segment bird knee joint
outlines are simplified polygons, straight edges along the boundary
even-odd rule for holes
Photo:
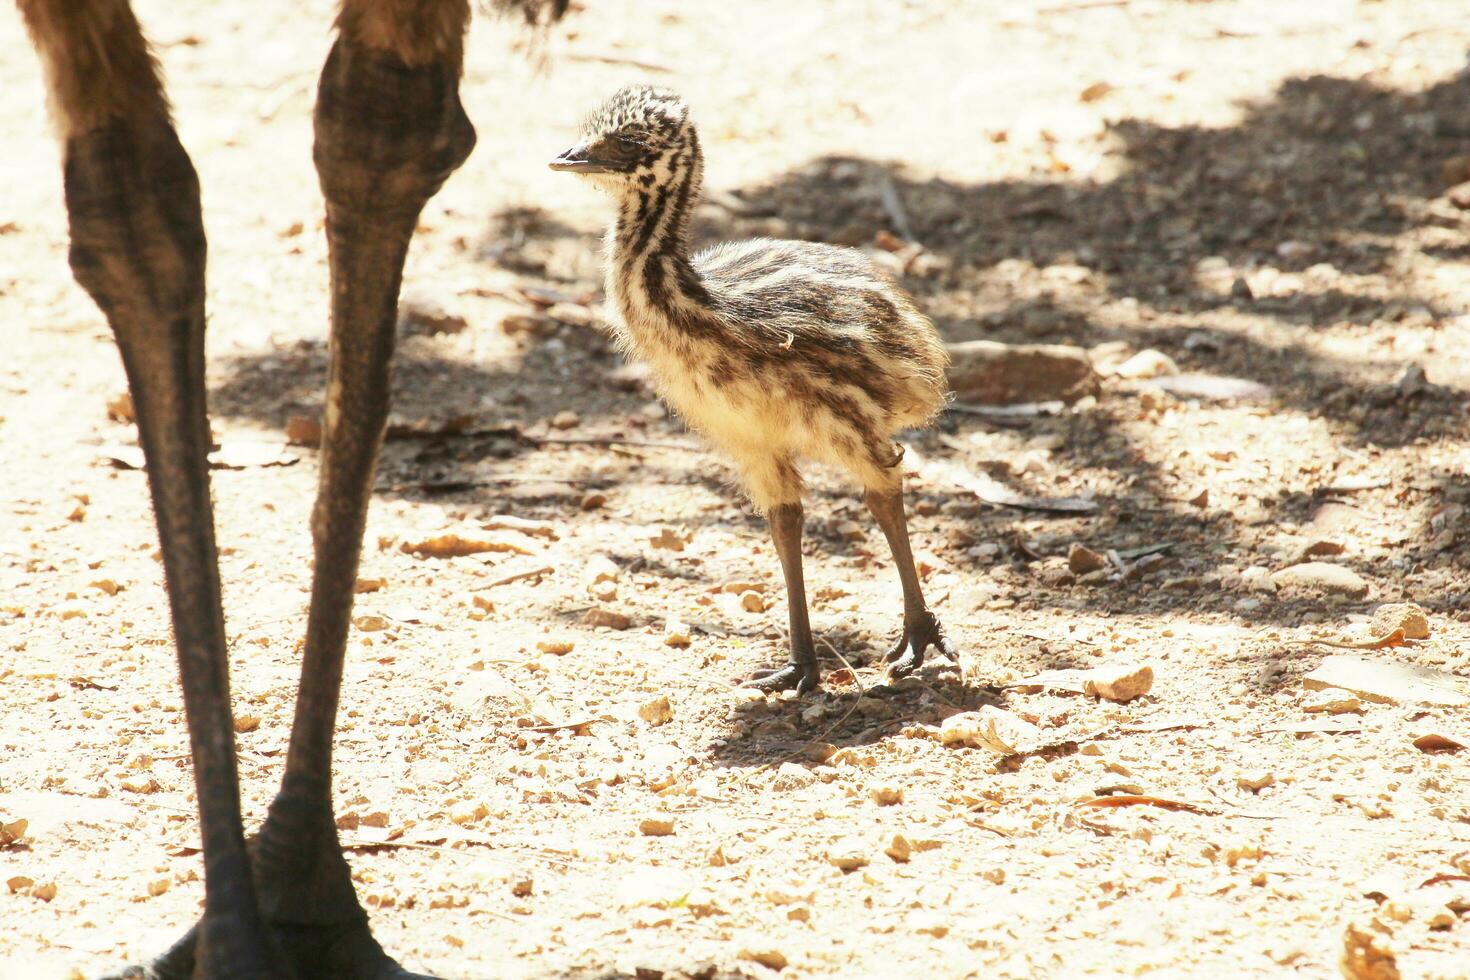
[[[115,118],[103,126],[67,139],[65,150],[64,182],[71,241],[69,260],[76,278],[108,316],[125,309],[143,310],[164,321],[174,321],[202,303],[204,287],[205,241],[200,212],[198,178],[168,119],[161,114],[143,118]]]
[[[332,49],[322,73],[315,116],[314,158],[328,204],[354,211],[416,214],[449,176],[467,158],[475,142],[474,130],[458,97],[458,67],[446,61],[411,68],[391,54],[339,38]]]

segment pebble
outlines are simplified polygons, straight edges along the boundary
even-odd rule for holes
[[[1236,784],[1238,788],[1258,794],[1262,789],[1275,784],[1275,778],[1272,772],[1262,770],[1242,774],[1237,777]]]
[[[1105,556],[1079,543],[1074,542],[1070,546],[1067,557],[1068,568],[1074,573],[1081,575],[1105,569],[1108,563]]]
[[[869,795],[871,800],[878,806],[892,806],[902,803],[904,799],[904,792],[902,788],[887,786],[880,786],[870,790]]]
[[[667,836],[674,834],[674,820],[666,818],[645,818],[639,822],[639,831],[641,835],[654,837]]]
[[[1244,570],[1240,576],[1243,587],[1250,591],[1274,593],[1277,587],[1268,568],[1261,566],[1253,566]]]
[[[826,851],[826,858],[828,862],[845,872],[851,872],[869,864],[869,859],[864,849],[860,843],[852,841],[836,842]]]
[[[803,789],[816,783],[818,776],[802,765],[792,762],[787,762],[779,766],[771,783],[772,790],[778,792],[789,792]]]
[[[1137,380],[1169,375],[1176,375],[1180,373],[1177,364],[1167,355],[1155,349],[1146,349],[1135,354],[1114,368],[1114,374],[1120,378]]]
[[[1151,690],[1154,679],[1153,669],[1147,665],[1116,665],[1096,668],[1089,671],[1083,686],[1085,694],[1120,703],[1126,702],[1146,694]]]
[[[885,849],[885,854],[896,863],[907,863],[910,859],[914,849],[912,844],[903,834],[895,834],[890,843]]]
[[[581,421],[580,416],[575,412],[566,410],[557,413],[550,421],[550,425],[554,428],[560,430],[566,430],[574,428],[579,425]]]
[[[1349,691],[1339,688],[1326,688],[1317,692],[1303,703],[1303,710],[1308,713],[1323,713],[1333,715],[1351,713],[1361,713],[1365,710],[1361,700]]]
[[[1348,567],[1324,562],[1307,562],[1278,570],[1271,575],[1272,583],[1279,588],[1307,588],[1360,599],[1368,594],[1369,583]]]
[[[692,634],[688,625],[675,616],[670,616],[666,621],[663,638],[663,643],[667,646],[677,648],[684,648],[690,646],[692,642]]]
[[[1403,629],[1405,639],[1415,640],[1428,638],[1430,631],[1427,615],[1423,608],[1413,603],[1389,603],[1381,606],[1374,612],[1370,627],[1370,631],[1373,636],[1388,636],[1396,630]]]
[[[786,956],[777,949],[750,949],[741,949],[738,955],[740,959],[757,963],[770,969],[779,971],[785,969],[789,962]]]
[[[749,612],[757,613],[765,611],[765,600],[761,593],[754,590],[749,590],[740,595],[740,603],[743,609]]]
[[[660,696],[641,705],[638,710],[639,717],[650,724],[656,726],[660,726],[672,720],[673,712],[670,700],[667,696]]]
[[[630,618],[625,614],[599,607],[592,607],[582,616],[580,621],[582,625],[590,627],[605,627],[615,630],[627,630],[631,624]]]

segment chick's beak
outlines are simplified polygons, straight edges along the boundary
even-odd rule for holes
[[[586,173],[598,173],[611,172],[613,168],[592,156],[586,143],[580,143],[562,152],[549,163],[550,170]]]

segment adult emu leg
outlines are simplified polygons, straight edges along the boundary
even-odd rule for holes
[[[362,537],[387,415],[398,296],[404,261],[421,209],[472,150],[475,134],[458,98],[462,38],[470,12],[465,0],[347,0],[339,19],[340,35],[327,59],[319,86],[314,155],[326,202],[332,285],[330,360],[319,486],[312,518],[315,570],[300,687],[283,783],[257,839],[254,860],[263,911],[302,976],[407,977],[370,935],[338,844],[332,806],[332,743]]]
[[[421,209],[474,147],[474,132],[458,98],[463,36],[469,16],[467,0],[345,0],[338,22],[339,33],[321,74],[315,117],[314,157],[326,203],[332,293],[328,383],[317,496],[312,515],[315,564],[302,671],[285,774],[251,852],[261,914],[296,976],[384,980],[417,977],[394,962],[372,936],[338,843],[332,801],[332,745],[361,541],[387,417],[398,296],[404,261]],[[191,955],[188,937],[152,968],[160,977],[189,974]]]
[[[205,867],[205,912],[192,934],[192,954],[204,976],[263,977],[282,975],[260,923],[242,831],[220,591],[207,466],[209,444],[203,362],[205,245],[195,171],[174,130],[154,63],[127,0],[20,0],[19,9],[46,68],[57,126],[63,138],[64,185],[71,240],[70,263],[75,276],[105,314],[118,344],[133,398],[161,546],[192,751]]]

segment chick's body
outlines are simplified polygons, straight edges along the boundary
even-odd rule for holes
[[[613,263],[608,286],[620,316],[617,336],[630,353],[651,365],[660,395],[694,427],[727,453],[741,470],[753,501],[763,509],[799,498],[800,484],[793,461],[805,457],[831,463],[851,473],[864,487],[891,487],[899,455],[891,439],[898,429],[926,424],[943,406],[945,351],[928,319],[860,252],[821,244],[761,239],[720,245],[695,255],[689,263],[704,293],[670,307],[649,294],[647,279]]]
[[[587,121],[583,142],[559,155],[551,167],[585,175],[613,197],[617,213],[608,235],[607,291],[618,313],[615,330],[624,351],[650,365],[662,399],[736,462],[752,500],[768,515],[787,584],[792,661],[754,682],[758,687],[809,690],[818,684],[817,660],[807,617],[801,561],[802,483],[797,461],[807,457],[835,464],[855,476],[893,551],[904,592],[904,633],[889,657],[900,674],[918,668],[929,645],[955,659],[942,630],[923,600],[909,544],[902,503],[901,451],[891,439],[898,429],[929,423],[944,404],[946,353],[932,324],[905,293],[860,252],[818,243],[758,239],[718,246],[690,256],[687,230],[702,181],[702,151],[686,105],[672,92],[635,85],[614,95]]]

